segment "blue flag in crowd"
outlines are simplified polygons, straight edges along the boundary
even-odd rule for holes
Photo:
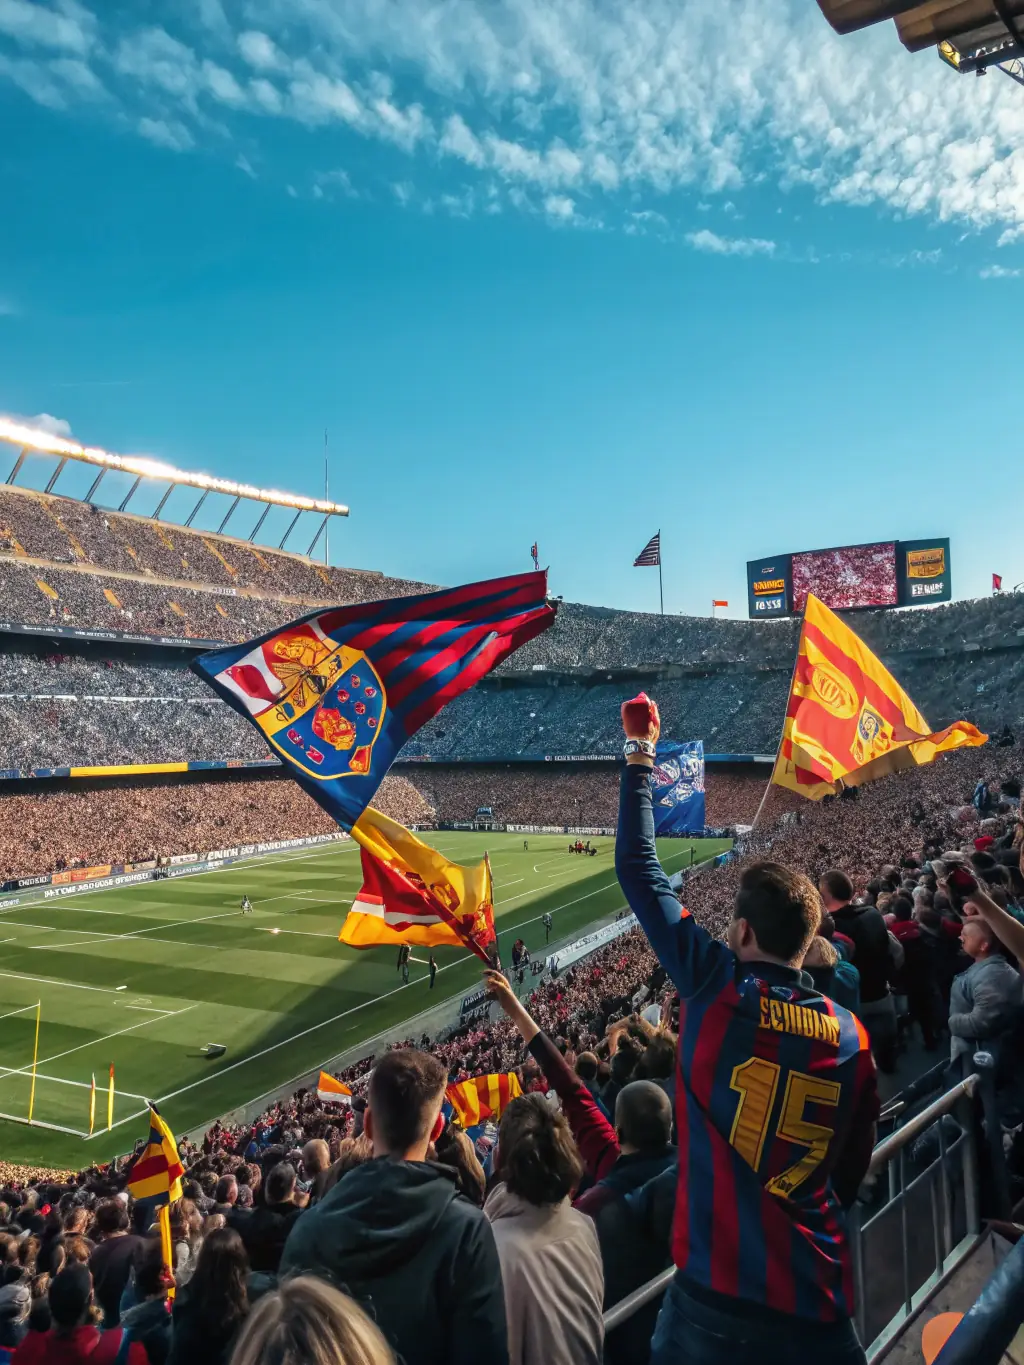
[[[370,801],[405,741],[452,699],[467,690],[517,648],[550,626],[557,610],[546,601],[546,574],[538,571],[421,595],[318,611],[250,643],[203,654],[192,663],[193,670],[257,728],[303,786],[343,828],[351,828]]]
[[[703,741],[685,742],[662,741],[658,744],[653,776],[653,806],[656,835],[703,833],[705,826],[705,794]]]

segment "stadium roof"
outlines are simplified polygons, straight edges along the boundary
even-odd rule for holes
[[[837,33],[846,34],[893,18],[901,42],[912,53],[934,46],[944,60],[961,72],[982,71],[995,64],[1024,84],[1024,79],[1018,63],[1024,56],[1024,0],[918,0],[818,0],[819,8]],[[1013,63],[1018,69],[1008,70],[1003,63]]]
[[[14,485],[27,455],[31,453],[57,456],[58,463],[45,487],[45,493],[54,493],[59,479],[69,460],[96,466],[99,470],[84,500],[91,503],[105,474],[112,471],[134,475],[135,479],[117,510],[124,512],[143,480],[165,481],[169,485],[152,516],[157,519],[174,488],[184,486],[201,490],[201,495],[184,524],[188,527],[211,492],[226,494],[233,500],[218,529],[222,534],[241,499],[265,503],[265,509],[249,539],[254,539],[272,505],[295,510],[295,515],[280,543],[281,550],[304,511],[322,514],[323,520],[307,552],[310,556],[331,516],[349,516],[349,507],[336,502],[252,486],[199,473],[189,473],[147,456],[121,456],[96,447],[86,447],[73,440],[0,417],[0,440],[18,448],[19,454],[5,482]]]

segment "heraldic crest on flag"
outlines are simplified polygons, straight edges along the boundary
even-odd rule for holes
[[[856,786],[902,768],[931,763],[938,754],[960,747],[983,745],[988,738],[967,721],[960,719],[939,732],[932,732],[925,718],[889,671],[848,626],[815,596],[808,595],[786,716],[772,782],[814,799],[839,792],[842,786]]]
[[[304,787],[344,827],[350,829],[370,800],[404,742],[451,700],[552,623],[556,609],[546,601],[546,574],[538,571],[426,594],[319,611],[250,643],[201,655],[191,667],[259,730]]]

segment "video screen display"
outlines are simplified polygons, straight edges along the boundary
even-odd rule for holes
[[[885,542],[793,554],[791,564],[791,609],[795,614],[803,611],[808,593],[812,592],[829,607],[838,611],[871,607],[897,606],[899,600],[895,541]]]

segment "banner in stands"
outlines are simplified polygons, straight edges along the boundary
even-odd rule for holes
[[[637,926],[638,922],[635,915],[631,914],[581,938],[552,954],[546,960],[546,967],[552,974],[556,974],[596,949],[608,943]]]
[[[529,834],[581,835],[613,837],[615,833],[614,827],[598,827],[594,826],[584,827],[557,826],[551,825],[544,826],[517,824],[509,824],[505,826],[506,832]]]
[[[590,754],[586,755],[544,755],[544,761],[562,763],[599,761],[616,762],[620,761],[618,754]]]
[[[110,776],[128,776],[167,773],[177,773],[248,768],[281,767],[280,761],[275,757],[270,756],[259,759],[241,759],[121,765],[54,767],[26,769],[0,769],[0,780],[27,780],[43,778],[86,778]]]
[[[655,833],[660,836],[703,832],[705,823],[705,791],[703,741],[682,742],[662,741],[658,745],[653,775],[653,802]]]
[[[0,632],[111,642],[123,642],[206,650],[223,647],[227,642],[188,637],[161,636],[95,629],[85,629],[49,624],[44,625],[27,623],[0,622]]]
[[[177,855],[161,860],[162,867],[154,860],[137,863],[78,869],[33,877],[6,881],[0,887],[2,891],[19,890],[31,887],[45,888],[44,898],[72,895],[81,891],[101,889],[187,875],[195,872],[213,870],[239,859],[292,849],[346,841],[351,837],[342,831],[333,833],[253,844],[206,855],[196,854]],[[7,905],[19,902],[0,902]]]

